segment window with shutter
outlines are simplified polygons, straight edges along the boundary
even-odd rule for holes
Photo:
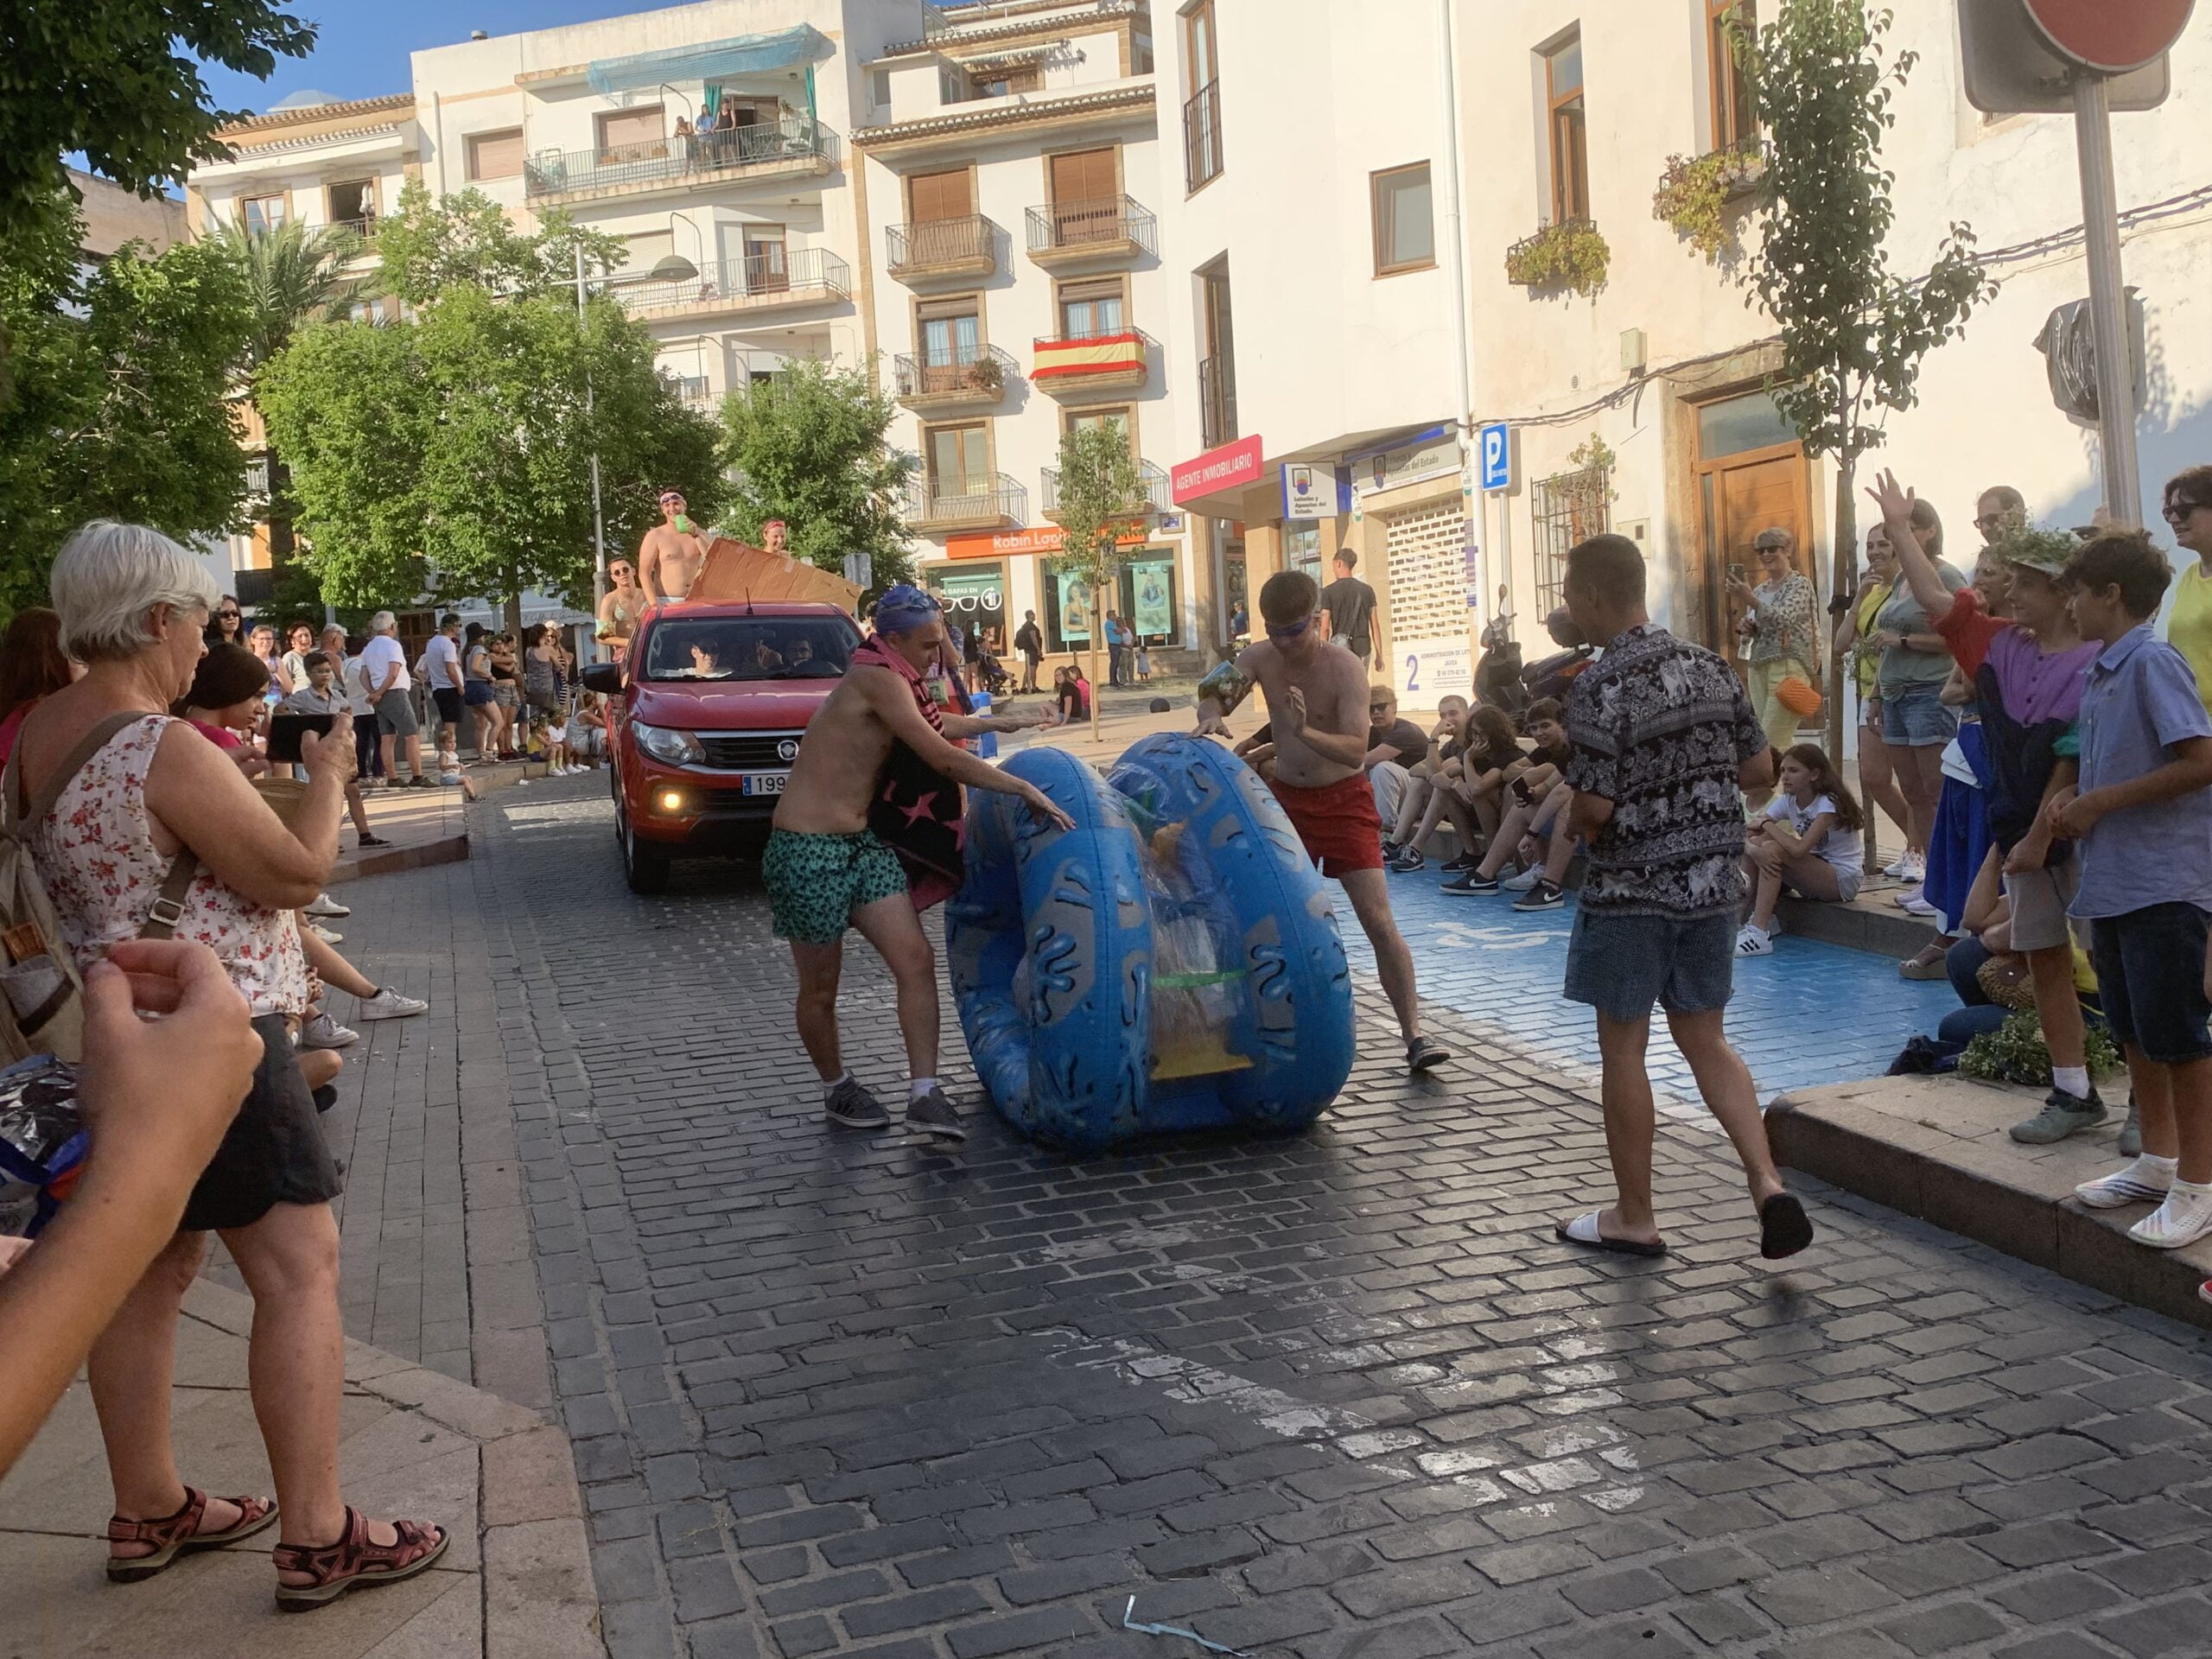
[[[1059,245],[1116,239],[1122,232],[1119,199],[1119,172],[1116,149],[1110,148],[1055,155],[1051,161],[1051,177],[1057,240]]]
[[[1058,292],[1058,311],[1061,325],[1060,338],[1069,340],[1092,338],[1121,333],[1125,326],[1126,302],[1122,280],[1117,277],[1060,283]]]
[[[465,140],[466,176],[469,181],[485,181],[516,176],[523,173],[524,147],[523,131],[519,128],[472,135]]]
[[[664,142],[664,107],[658,105],[648,108],[602,112],[596,117],[599,149],[610,153],[609,161],[643,159]]]

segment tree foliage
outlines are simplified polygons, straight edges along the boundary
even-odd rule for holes
[[[132,190],[149,194],[165,183],[182,184],[191,162],[219,159],[226,153],[213,130],[239,113],[213,109],[199,65],[210,61],[259,79],[270,75],[279,54],[303,58],[315,43],[315,28],[262,0],[0,0],[0,228],[38,214],[65,182],[61,156],[81,150],[94,171]]]
[[[473,287],[509,296],[574,289],[578,251],[582,251],[586,276],[603,275],[619,264],[626,247],[620,236],[582,228],[557,208],[538,213],[537,232],[518,231],[501,206],[476,188],[435,200],[419,180],[410,180],[403,186],[397,212],[382,220],[375,239],[379,262],[379,285],[410,307],[426,305],[449,290]]]
[[[0,261],[0,321],[11,341],[9,389],[0,404],[0,538],[9,551],[0,568],[0,607],[43,602],[48,569],[63,538],[86,518],[108,517],[151,524],[181,540],[222,533],[236,524],[245,487],[231,378],[251,327],[249,297],[237,266],[208,244],[183,245],[156,257],[133,244],[82,276],[74,268],[75,213],[60,213],[41,233],[18,226],[0,240],[21,257]]]
[[[865,551],[870,560],[872,594],[912,576],[906,530],[900,515],[900,497],[918,467],[914,456],[893,448],[887,437],[896,411],[893,402],[861,370],[802,359],[773,377],[727,398],[721,413],[726,435],[724,458],[735,474],[729,527],[756,543],[763,524],[776,518],[786,521],[792,553],[824,569],[842,574],[847,554]],[[695,496],[690,502],[694,519],[707,521]]]
[[[282,350],[302,325],[321,317],[349,288],[346,265],[362,251],[361,238],[347,228],[334,226],[313,226],[294,219],[266,232],[250,232],[238,221],[224,221],[205,239],[225,251],[238,268],[245,284],[252,321],[241,367],[251,373]]]
[[[1065,537],[1065,550],[1054,561],[1056,569],[1081,576],[1091,594],[1091,624],[1089,632],[1090,678],[1095,689],[1099,683],[1098,661],[1106,613],[1123,563],[1122,539],[1141,536],[1153,510],[1146,484],[1132,451],[1128,433],[1119,424],[1107,423],[1065,433],[1058,451],[1059,486],[1057,515]],[[1100,716],[1095,690],[1091,707],[1094,730]]]

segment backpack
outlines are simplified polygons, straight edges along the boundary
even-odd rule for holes
[[[71,782],[117,734],[145,716],[142,712],[111,715],[87,732],[35,797],[29,795],[22,772],[20,740],[0,779],[0,1065],[45,1054],[72,1064],[81,1060],[84,1028],[81,972],[63,938],[56,912],[38,874],[27,841],[32,828],[49,815]],[[140,938],[168,939],[181,915],[182,901],[200,867],[197,856],[188,849],[171,865]]]

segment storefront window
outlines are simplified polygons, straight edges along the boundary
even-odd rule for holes
[[[1147,644],[1160,645],[1173,644],[1177,637],[1178,595],[1176,563],[1173,556],[1147,550],[1124,566],[1121,580],[1123,615],[1128,619],[1135,632]]]
[[[1009,636],[1006,626],[1004,571],[995,562],[984,569],[926,572],[925,583],[944,602],[947,620],[960,630],[963,639],[980,627],[997,654],[1004,656]]]
[[[1289,520],[1285,523],[1283,537],[1285,569],[1304,572],[1319,584],[1323,583],[1320,531],[1318,522],[1308,520]]]

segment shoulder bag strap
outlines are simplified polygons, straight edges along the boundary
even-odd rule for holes
[[[200,860],[191,849],[184,848],[170,867],[148,918],[137,935],[141,940],[162,941],[171,938],[183,912],[183,902],[200,868]]]
[[[96,723],[64,759],[35,797],[29,796],[20,763],[22,752],[20,739],[8,762],[4,791],[6,834],[18,836],[51,813],[70,783],[112,738],[130,725],[150,716],[143,711],[119,713]]]

